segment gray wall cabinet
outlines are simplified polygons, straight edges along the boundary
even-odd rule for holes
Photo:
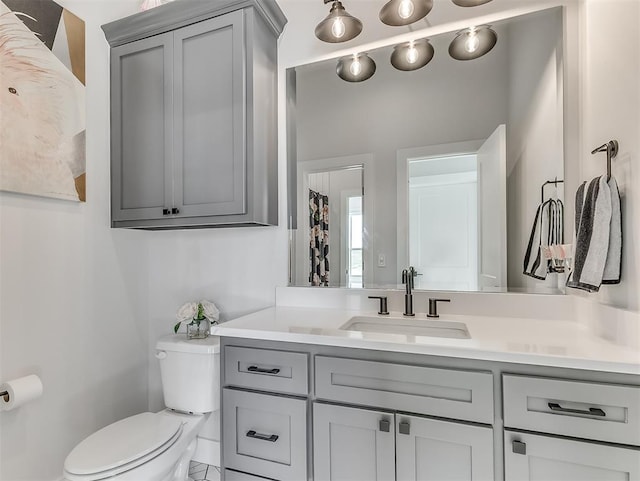
[[[222,425],[222,463],[224,480],[261,479],[308,481],[614,481],[640,481],[640,376],[561,368],[305,344],[223,337],[221,341]],[[246,435],[252,431],[259,434],[259,440]]]
[[[277,39],[287,21],[273,0],[205,2],[196,1],[164,5],[103,26],[111,51],[111,164],[112,226],[157,229],[255,225],[277,225]]]

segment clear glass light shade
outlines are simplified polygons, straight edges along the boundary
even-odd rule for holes
[[[341,58],[338,62],[336,71],[338,76],[342,79],[348,82],[359,82],[367,80],[373,76],[376,70],[376,64],[366,53]]]
[[[459,32],[449,46],[449,53],[452,58],[459,60],[470,60],[478,58],[489,52],[497,44],[497,34],[489,26],[472,27]]]
[[[425,17],[431,10],[433,6],[433,0],[391,0],[381,8],[379,15],[380,20],[384,23],[391,26],[403,26],[411,24]]]
[[[391,63],[396,69],[404,71],[411,71],[419,69],[428,64],[432,59],[434,55],[434,47],[425,39],[396,45],[391,55]]]
[[[344,8],[340,1],[334,1],[329,14],[325,19],[316,26],[315,30],[315,34],[318,39],[330,43],[337,43],[349,41],[357,36],[361,33],[363,26],[361,21],[348,13]]]
[[[455,4],[462,7],[473,7],[481,5],[488,3],[493,0],[452,0],[454,4]]]

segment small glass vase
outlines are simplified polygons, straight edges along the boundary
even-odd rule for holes
[[[204,339],[209,336],[210,328],[210,321],[207,319],[197,320],[193,319],[191,323],[187,324],[187,339]]]

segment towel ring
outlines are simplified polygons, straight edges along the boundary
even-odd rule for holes
[[[619,149],[619,144],[617,140],[612,140],[607,143],[600,146],[593,150],[591,153],[594,154],[602,152],[606,152],[607,156],[607,182],[611,177],[611,162],[612,158],[616,157],[618,153]]]

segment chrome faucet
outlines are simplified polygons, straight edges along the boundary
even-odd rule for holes
[[[402,281],[405,286],[405,307],[403,315],[410,317],[416,316],[413,310],[413,305],[412,292],[414,285],[414,278],[416,274],[414,267],[410,266],[409,268],[402,271]]]

